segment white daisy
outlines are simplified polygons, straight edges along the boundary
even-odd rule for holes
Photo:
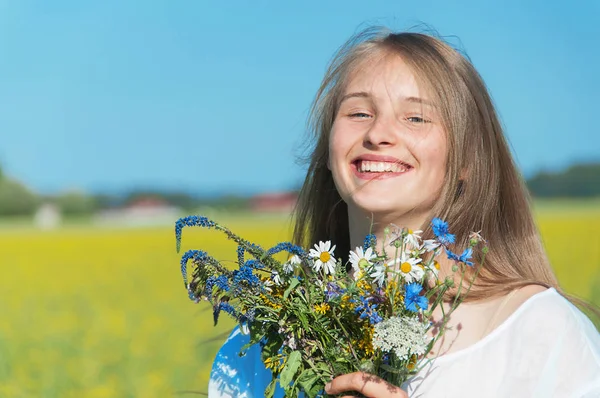
[[[309,256],[314,259],[313,270],[318,273],[322,267],[326,275],[335,273],[335,268],[336,262],[334,256],[334,251],[336,246],[331,247],[331,241],[324,242],[320,241],[318,245],[316,244],[314,245],[315,249],[311,249],[309,252]]]
[[[382,288],[383,284],[387,278],[387,273],[388,265],[382,262],[380,262],[375,264],[373,268],[371,273],[369,274],[373,279],[374,283],[375,282]]]
[[[354,272],[353,277],[356,281],[361,275],[363,270],[373,264],[371,260],[375,259],[377,257],[370,246],[365,252],[362,247],[357,247],[354,251],[350,251],[350,255],[349,260],[351,264],[352,268]]]
[[[398,269],[404,279],[406,283],[411,283],[415,281],[420,281],[423,277],[425,272],[423,268],[418,264],[421,262],[421,258],[416,258],[410,257],[410,255],[404,252],[403,252],[400,257],[396,259],[393,263],[398,265]]]
[[[440,268],[440,264],[436,261],[435,260],[426,266],[426,271],[434,276],[435,279],[438,279],[439,272]]]
[[[289,258],[287,262],[283,264],[283,269],[285,273],[293,273],[297,265],[301,264],[301,260],[299,256],[295,254]]]
[[[415,248],[419,247],[419,242],[421,239],[420,234],[424,231],[420,230],[413,231],[409,229],[408,229],[407,233],[404,237],[404,242],[405,244],[409,244],[413,247]]]
[[[427,239],[429,240],[424,240],[423,243],[422,248],[426,250],[425,251],[429,252],[433,251],[439,247],[440,247],[441,244],[437,241],[433,239]]]

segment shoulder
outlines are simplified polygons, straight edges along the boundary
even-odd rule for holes
[[[595,369],[600,378],[600,334],[589,318],[573,304],[556,290],[552,288],[539,291],[532,290],[523,293],[524,300],[520,297],[521,302],[508,321],[514,334],[518,334],[525,351],[538,352],[542,350],[568,363],[575,364],[574,367],[585,366],[589,369]]]
[[[579,310],[553,288],[548,288],[538,285],[528,285],[511,292],[498,300],[497,316],[494,322],[490,327],[491,330],[495,329],[503,324],[518,320],[524,322],[530,323],[533,325],[549,327],[553,325],[557,327],[562,327],[567,320],[574,320],[578,315]]]

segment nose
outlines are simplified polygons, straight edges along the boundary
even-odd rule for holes
[[[395,145],[398,139],[398,135],[395,129],[396,127],[394,122],[381,117],[376,119],[364,136],[363,142],[365,146],[370,148],[377,147],[387,147]]]

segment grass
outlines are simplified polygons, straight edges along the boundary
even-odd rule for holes
[[[217,327],[213,327],[208,304],[193,305],[188,299],[181,279],[172,228],[121,229],[97,228],[78,223],[56,231],[35,231],[21,223],[19,228],[0,227],[0,282],[2,319],[0,326],[0,396],[9,398],[34,397],[56,398],[61,397],[153,397],[186,396],[183,391],[205,391],[212,359],[233,323],[224,316]],[[599,279],[600,261],[600,211],[594,207],[565,209],[564,205],[535,207],[540,229],[552,263],[564,289],[600,305]],[[218,217],[220,221],[249,239],[267,247],[289,237],[289,226],[280,218]],[[220,260],[235,260],[235,245],[213,231],[185,229],[182,249],[203,247]]]

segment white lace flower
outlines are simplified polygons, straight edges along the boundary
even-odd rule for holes
[[[420,281],[423,277],[425,272],[422,266],[419,265],[422,259],[412,257],[404,251],[400,257],[396,259],[393,263],[397,265],[399,271],[404,279],[406,283],[411,283],[415,281]]]
[[[301,264],[301,260],[299,256],[295,254],[288,259],[288,261],[283,264],[283,269],[285,273],[290,274],[288,273],[293,273],[297,265]]]
[[[356,281],[361,275],[363,270],[367,269],[371,265],[373,264],[371,260],[375,259],[377,257],[370,246],[365,252],[362,247],[357,247],[354,251],[350,251],[349,260],[351,264],[352,268],[354,272],[353,277]]]
[[[331,247],[331,241],[324,242],[320,241],[318,245],[316,244],[314,245],[315,249],[310,249],[309,256],[314,259],[313,270],[318,273],[322,267],[326,275],[335,273],[335,268],[336,262],[334,256],[334,251],[336,246]]]
[[[381,349],[384,352],[394,352],[400,360],[406,360],[412,355],[420,356],[424,354],[431,339],[427,334],[428,325],[422,322],[416,317],[392,317],[375,325],[372,343],[373,347]]]

